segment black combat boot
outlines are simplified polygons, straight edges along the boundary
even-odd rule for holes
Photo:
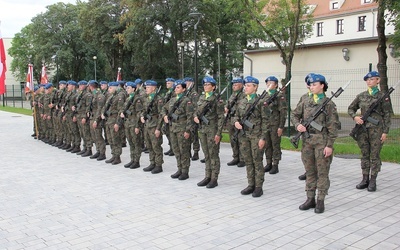
[[[375,192],[377,187],[376,184],[377,175],[371,175],[371,178],[369,182],[368,189],[369,192]]]
[[[209,183],[207,184],[206,188],[214,188],[218,186],[218,183],[216,178],[212,178],[214,179],[211,179]]]
[[[164,152],[164,155],[169,155],[172,151],[171,147],[168,151]]]
[[[189,178],[189,177],[188,173],[182,173],[179,177],[178,179],[181,180],[185,180]]]
[[[89,157],[91,159],[96,159],[100,156],[100,152],[98,150],[95,154]]]
[[[154,164],[150,164],[149,166],[143,169],[143,171],[147,172],[152,171],[155,167],[155,165]]]
[[[112,161],[112,165],[116,165],[121,163],[121,159],[120,156],[115,156],[115,158],[113,162]]]
[[[255,188],[254,186],[249,186],[247,187],[241,191],[241,194],[244,195],[248,195],[253,193]]]
[[[315,208],[316,206],[315,198],[307,198],[307,200],[301,205],[299,207],[300,210],[307,210],[311,208]]]
[[[369,175],[365,175],[364,173],[362,181],[357,185],[356,186],[357,189],[364,189],[368,187],[369,185]]]
[[[303,174],[299,176],[298,177],[299,180],[306,180],[306,173]]]
[[[272,167],[270,171],[269,170],[269,174],[275,174],[279,173],[278,165],[272,165]]]
[[[92,152],[91,148],[87,148],[86,152],[80,156],[85,157],[92,156]]]
[[[115,156],[111,156],[113,157],[111,158],[110,159],[105,161],[105,163],[108,163],[106,164],[111,163],[115,160]],[[99,159],[98,158],[98,160],[99,160]]]
[[[75,146],[73,150],[72,149],[71,153],[77,153],[81,151],[80,146]]]
[[[200,160],[201,163],[205,163],[206,160],[204,159],[206,158]]]
[[[233,166],[238,164],[239,163],[239,159],[234,159],[227,163],[228,166]]]
[[[199,156],[198,151],[194,151],[194,153],[191,159],[193,161],[195,161],[199,159]]]
[[[241,167],[239,168],[244,167],[245,167],[245,162],[243,161],[239,161],[239,164],[238,162],[237,167]]]
[[[206,186],[211,180],[211,178],[209,177],[205,177],[203,180],[196,184],[199,186]]]
[[[272,163],[267,163],[267,166],[266,164],[264,168],[265,172],[269,172],[272,168]]]
[[[76,147],[74,145],[70,145],[66,150],[66,152],[70,152]]]
[[[130,169],[133,169],[140,168],[140,163],[138,162],[134,162],[130,167]]]
[[[170,177],[174,179],[179,178],[179,177],[182,173],[179,169],[178,171],[171,175],[172,176]]]
[[[133,160],[132,159],[131,161],[123,166],[126,168],[130,168],[133,163]]]
[[[168,155],[169,156],[174,156],[175,155],[173,151],[174,150],[171,150]]]
[[[154,166],[156,167],[152,169],[151,172],[153,174],[157,174],[163,172],[162,166]]]
[[[252,194],[252,196],[256,198],[261,196],[263,195],[263,191],[262,187],[256,187]]]
[[[314,210],[315,213],[323,213],[325,208],[324,205],[324,200],[317,200],[317,203]]]
[[[82,147],[84,148],[79,152],[78,151],[77,155],[82,155],[86,152],[87,148],[86,147]]]
[[[106,155],[104,154],[100,154],[96,159],[98,160],[96,161],[101,161],[106,159]]]

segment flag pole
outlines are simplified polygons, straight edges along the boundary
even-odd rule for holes
[[[35,99],[35,95],[34,91],[30,91],[32,96],[32,101],[34,105],[33,106],[33,111],[34,123],[35,127],[36,139],[39,140],[39,136],[38,125],[36,113],[37,112],[36,110]]]

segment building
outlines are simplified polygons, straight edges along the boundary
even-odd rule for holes
[[[370,69],[375,70],[378,60],[377,47],[378,41],[376,27],[377,4],[372,0],[307,0],[314,19],[313,34],[302,43],[295,52],[292,66],[291,101],[291,107],[294,108],[301,95],[306,92],[304,80],[305,75],[311,72],[322,74],[326,76],[329,86],[328,92],[336,90],[350,80],[352,80],[351,84],[335,102],[340,113],[346,113],[348,106],[357,94],[366,89],[363,77]],[[260,43],[258,49],[245,50],[244,67],[244,75],[253,75],[262,81],[271,74],[280,78],[284,78],[285,67],[282,63],[278,50],[267,43]],[[400,78],[400,64],[392,55],[390,45],[387,50],[388,58],[388,87],[395,85]],[[392,93],[392,101],[395,114],[400,114],[400,88]],[[394,33],[394,27],[387,23],[385,34],[389,36]]]

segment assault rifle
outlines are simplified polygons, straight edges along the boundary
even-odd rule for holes
[[[277,91],[266,100],[267,105],[269,105],[274,102],[277,97],[279,94],[280,93],[291,83],[291,80],[284,85],[286,86],[284,86]]]
[[[154,103],[156,99],[156,98],[159,93],[161,89],[161,85],[156,92],[153,98],[150,102],[149,105],[148,105],[143,117],[144,117],[145,121],[149,120],[149,121],[151,120],[151,116],[150,114],[153,109]]]
[[[106,106],[105,107],[103,115],[106,119],[110,114],[110,111],[109,110],[112,104],[112,102],[116,94],[116,92],[114,92],[109,99],[109,101],[108,101]]]
[[[62,112],[61,119],[62,119],[68,110],[69,109],[68,106],[71,99],[71,95],[73,95],[73,93],[71,92],[66,101],[63,107],[62,108]],[[65,94],[68,95],[68,94],[69,93]]]
[[[308,130],[310,126],[319,131],[322,131],[323,128],[324,127],[314,121],[318,118],[317,117],[323,113],[326,113],[325,108],[328,103],[335,97],[336,98],[340,96],[340,95],[344,90],[351,83],[351,79],[344,87],[340,87],[335,93],[332,90],[332,96],[324,101],[321,105],[318,106],[311,116],[304,120],[301,124],[307,129],[305,132],[298,132],[295,136],[290,139],[291,144],[296,148],[298,148],[298,144],[301,136],[304,133],[306,139],[310,137]]]
[[[357,138],[362,127],[364,131],[366,131],[366,127],[365,123],[368,122],[373,123],[371,124],[378,125],[379,121],[375,119],[370,115],[374,112],[375,112],[378,107],[379,104],[388,98],[389,98],[390,95],[400,83],[400,81],[399,80],[395,86],[390,88],[387,92],[376,101],[369,106],[369,107],[361,118],[364,122],[363,124],[356,124],[354,128],[352,130],[349,135],[355,140],[357,141]]]
[[[83,90],[79,95],[76,102],[76,107],[74,113],[77,113],[81,106],[81,103],[80,103],[83,96],[85,90]]]
[[[202,110],[199,115],[200,124],[203,123],[207,125],[209,124],[209,120],[204,116],[210,111],[211,107],[211,105],[215,102],[207,102],[203,109]],[[225,92],[228,86],[226,86],[221,92],[216,95],[215,101],[218,101],[223,93]]]
[[[173,121],[177,121],[179,118],[179,116],[175,114],[175,112],[180,106],[185,96],[186,96],[190,93],[194,86],[194,84],[192,84],[183,94],[174,104],[172,108],[168,113],[168,124],[171,125]]]
[[[223,127],[229,119],[234,115],[235,111],[233,108],[237,102],[238,100],[238,98],[241,93],[242,92],[238,93],[237,93],[233,100],[229,103],[228,104],[227,108],[228,110],[226,115],[222,124]]]
[[[249,120],[249,119],[253,113],[256,107],[261,100],[265,98],[265,97],[268,92],[267,90],[264,90],[261,95],[257,97],[257,98],[246,111],[245,113],[239,122],[242,127],[242,129],[236,129],[234,134],[233,136],[233,140],[236,141],[237,141],[238,137],[239,134],[243,135],[244,133],[244,126],[245,126],[252,129],[254,128],[254,124],[252,124]]]

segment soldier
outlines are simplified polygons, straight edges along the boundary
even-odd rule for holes
[[[90,80],[88,83],[89,87],[92,97],[90,104],[88,117],[90,117],[90,131],[92,140],[96,147],[96,153],[88,158],[92,159],[96,159],[99,161],[106,159],[106,146],[104,138],[102,132],[104,125],[101,118],[101,111],[104,106],[106,100],[104,95],[98,87],[98,83],[94,80]]]
[[[127,139],[126,137],[124,123],[121,123],[120,126],[121,139],[122,147],[126,147],[127,145],[126,143]],[[123,93],[123,100],[125,101],[128,96],[127,92],[126,91],[126,82],[124,81],[117,81],[118,85],[119,83],[120,88]]]
[[[157,88],[157,82],[148,79],[145,83],[147,97],[143,99],[143,111],[140,118],[142,123],[144,124],[144,133],[145,143],[149,151],[149,155],[150,165],[142,170],[146,172],[151,171],[152,174],[163,172],[162,164],[164,163],[163,158],[162,146],[163,140],[161,131],[161,127],[163,123],[161,112],[163,108],[163,101],[162,97],[158,95]]]
[[[119,123],[122,123],[124,120],[125,133],[127,137],[130,149],[130,157],[131,161],[123,166],[127,168],[135,169],[140,167],[140,160],[142,148],[141,149],[141,144],[138,138],[140,138],[139,132],[139,115],[143,109],[143,104],[141,99],[137,90],[137,85],[133,82],[126,82],[126,88],[128,96],[123,106],[123,109],[119,111]]]
[[[339,121],[335,104],[331,100],[324,108],[325,111],[313,121],[322,126],[321,131],[312,127],[306,128],[301,122],[310,117],[320,106],[327,98],[325,94],[328,88],[328,84],[323,76],[319,74],[315,74],[307,79],[310,86],[310,90],[313,95],[302,102],[292,113],[292,122],[298,132],[309,132],[310,138],[302,137],[303,143],[301,152],[301,156],[306,172],[306,187],[307,199],[303,204],[299,206],[299,210],[307,210],[311,208],[315,208],[315,213],[323,213],[325,209],[324,202],[326,196],[330,185],[329,176],[329,171],[333,156],[333,146],[334,142],[337,137],[337,133]],[[318,189],[317,203],[315,200],[316,189]]]
[[[165,95],[164,96],[164,101],[163,99],[164,105],[168,106],[169,104],[168,102],[170,101],[174,94],[174,91],[173,86],[175,82],[175,79],[173,78],[166,78],[165,83],[167,91]],[[168,151],[164,152],[164,155],[174,156],[174,152],[173,152],[171,143],[170,134],[170,127],[167,123],[163,124],[163,134],[165,134],[168,140],[168,144],[170,147]]]
[[[92,149],[93,143],[90,131],[90,123],[88,114],[90,113],[93,96],[90,90],[86,89],[88,84],[87,81],[79,81],[79,87],[80,91],[82,91],[79,102],[78,101],[76,111],[77,113],[78,125],[80,133],[84,143],[83,153],[79,154],[84,157],[92,156]]]
[[[46,125],[45,136],[44,142],[48,143],[49,144],[53,144],[55,141],[55,137],[53,121],[53,108],[55,107],[54,100],[54,94],[55,92],[52,83],[47,83],[44,88],[45,90],[45,94],[43,98],[43,107],[44,111],[43,116],[43,120]]]
[[[198,160],[199,158],[200,145],[198,133],[198,127],[194,125],[191,131],[191,141],[193,152],[193,154],[191,160],[194,161]],[[197,104],[199,99],[199,95],[196,90],[192,89],[188,95],[188,96],[193,104],[195,104]],[[194,80],[190,77],[187,77],[183,79],[183,81],[186,85],[187,90],[188,89],[194,84]],[[196,109],[197,107],[194,105],[194,113]]]
[[[33,94],[32,92],[30,95],[31,108],[33,109],[33,115],[32,113],[33,119],[33,129],[34,133],[30,136],[34,137],[34,139],[37,139],[38,134],[37,129],[38,131],[38,127],[37,126],[39,117],[37,103],[37,97],[39,88],[38,86],[34,86]]]
[[[66,149],[67,152],[76,153],[80,152],[81,150],[80,148],[81,138],[79,134],[79,129],[77,123],[77,119],[75,115],[75,111],[77,98],[78,96],[77,89],[78,85],[75,81],[71,80],[72,81],[68,81],[68,87],[69,95],[66,96],[66,104],[65,118],[68,124],[69,132],[69,133],[71,137],[71,144],[72,144],[70,148]]]
[[[238,131],[243,131],[242,135],[239,135],[240,149],[244,158],[247,172],[248,186],[240,192],[243,195],[247,195],[252,194],[253,197],[259,197],[263,195],[264,170],[262,161],[265,144],[266,141],[268,113],[266,112],[267,106],[263,104],[260,100],[257,104],[253,104],[261,97],[257,97],[257,92],[259,83],[258,79],[251,76],[244,77],[244,92],[246,97],[239,100],[238,108],[233,119],[233,124]],[[243,124],[244,115],[246,114],[252,105],[256,105],[252,114],[251,114],[249,122],[253,124],[253,129]]]
[[[380,153],[384,142],[386,141],[391,123],[390,110],[391,112],[390,100],[387,98],[381,102],[371,115],[372,118],[379,122],[375,124],[363,120],[362,117],[364,113],[368,110],[371,105],[385,94],[379,90],[378,86],[380,82],[380,74],[376,71],[372,71],[363,77],[367,84],[368,90],[358,94],[348,108],[348,114],[352,117],[356,124],[365,125],[365,130],[360,129],[360,130],[356,137],[358,145],[361,151],[361,168],[363,177],[361,182],[355,187],[358,189],[366,189],[371,192],[376,191],[376,181],[378,172],[380,172],[382,163],[380,157]],[[357,110],[361,109],[361,115],[357,115]]]
[[[268,130],[266,136],[266,142],[265,153],[267,165],[265,167],[265,172],[269,172],[269,174],[275,174],[279,173],[278,165],[282,155],[281,148],[281,138],[286,121],[287,109],[286,99],[284,93],[279,93],[277,97],[268,105],[270,113],[268,121]],[[274,76],[269,76],[265,81],[267,85],[268,91],[267,95],[264,100],[268,99],[277,92],[278,84],[278,79]]]
[[[178,171],[170,176],[174,179],[185,180],[189,178],[190,156],[190,149],[191,139],[190,137],[193,124],[192,116],[193,112],[193,105],[189,97],[185,96],[186,84],[181,80],[175,80],[175,91],[176,97],[173,97],[168,104],[168,113],[163,114],[165,123],[170,127],[172,147],[176,157],[178,170]]]
[[[44,94],[45,90],[44,88],[45,84],[41,84],[39,85],[39,89],[37,92],[37,101],[37,111],[39,119],[38,120],[38,128],[39,134],[38,138],[39,140],[43,140],[45,136],[46,127],[45,127],[43,110],[44,106],[43,105],[43,101],[45,93]]]
[[[111,149],[112,158],[104,162],[110,163],[114,166],[122,162],[120,156],[122,153],[122,142],[120,126],[117,121],[118,115],[118,111],[123,107],[124,101],[124,97],[125,95],[117,82],[109,82],[108,85],[109,86],[108,91],[110,93],[110,97],[107,100],[104,107],[103,106],[101,118],[106,121],[106,130],[108,135],[108,139]]]
[[[103,108],[106,102],[110,96],[110,94],[108,90],[108,82],[106,81],[100,81],[100,87],[102,95],[105,97],[105,101],[102,107],[100,108]],[[108,140],[109,136],[105,125],[105,120],[101,119],[100,123],[102,123],[102,133],[104,134],[104,138],[106,145],[109,145]],[[100,118],[101,116],[101,111],[100,113]]]
[[[196,185],[201,186],[205,186],[208,188],[214,188],[219,185],[217,181],[220,171],[220,163],[219,152],[222,129],[222,125],[224,118],[224,104],[222,100],[217,98],[215,93],[216,85],[216,81],[211,77],[206,76],[202,81],[204,90],[204,94],[201,95],[197,104],[198,108],[194,113],[194,122],[199,126],[199,138],[205,157],[205,162],[206,166],[205,171],[205,178]],[[204,118],[208,120],[208,124],[204,123]]]
[[[56,138],[57,143],[53,145],[60,148],[64,143],[65,134],[63,125],[62,120],[61,103],[65,102],[66,86],[66,81],[61,80],[63,81],[59,81],[59,89],[56,94],[56,101],[54,119],[55,130]]]
[[[138,124],[138,128],[137,128],[139,132],[136,139],[139,141],[142,149],[142,152],[149,153],[149,152],[146,146],[145,147],[144,130],[144,124],[140,122]],[[139,98],[143,100],[147,96],[145,86],[143,85],[143,81],[139,78],[138,78],[133,82],[136,84],[137,88],[137,94]],[[139,116],[140,118],[140,114],[138,114]],[[135,130],[136,132],[136,127]]]
[[[231,80],[233,92],[225,106],[225,115],[231,117],[226,123],[228,131],[230,138],[230,143],[233,153],[233,160],[227,163],[228,166],[238,165],[236,166],[240,167],[245,167],[244,159],[240,152],[240,145],[239,140],[233,140],[233,136],[235,133],[235,128],[233,124],[234,123],[233,118],[238,107],[238,104],[241,99],[245,97],[245,95],[243,92],[243,88],[244,80],[241,78],[235,78]]]

